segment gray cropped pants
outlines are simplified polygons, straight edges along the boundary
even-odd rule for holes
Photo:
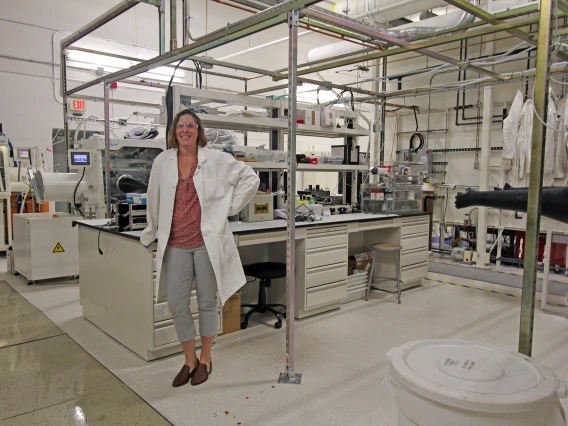
[[[162,271],[165,275],[167,286],[167,296],[168,304],[179,341],[183,343],[197,338],[197,333],[190,308],[190,300],[193,282],[195,277],[199,317],[199,330],[201,336],[210,337],[215,336],[217,332],[218,313],[217,308],[217,283],[210,259],[206,248],[204,244],[198,247],[190,249],[184,249],[167,246],[164,257]]]

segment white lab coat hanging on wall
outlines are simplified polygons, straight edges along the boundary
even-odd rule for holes
[[[528,176],[530,172],[531,150],[534,112],[534,102],[529,98],[525,103],[521,112],[519,128],[516,147],[517,147],[516,161],[514,163],[513,168],[516,172],[515,180],[510,185],[517,188],[528,186]]]
[[[503,126],[503,145],[501,175],[499,187],[503,188],[507,182],[512,185],[512,181],[514,180],[512,166],[516,151],[517,135],[519,130],[519,126],[521,111],[523,107],[523,94],[518,90],[511,107],[508,116],[504,119]]]
[[[198,164],[193,179],[200,202],[202,211],[201,228],[204,240],[214,271],[222,304],[247,282],[245,277],[238,252],[226,217],[239,213],[254,196],[259,186],[259,178],[251,167],[234,159],[231,155],[212,149],[199,147],[198,152]],[[140,240],[143,245],[148,246],[158,237],[158,249],[156,255],[156,300],[162,300],[166,295],[166,287],[161,272],[163,258],[170,233],[178,175],[177,149],[170,149],[160,154],[154,161],[148,188],[148,227],[142,232]]]
[[[554,172],[555,186],[566,186],[568,178],[567,174],[568,158],[567,149],[568,133],[560,132],[555,132],[555,165]],[[568,130],[568,94],[560,101],[558,108],[558,120],[555,127],[560,130]]]
[[[548,107],[547,120],[545,153],[543,175],[543,186],[553,186],[554,182],[555,157],[556,147],[556,133],[553,129],[557,128],[558,120],[556,104],[556,97],[551,87],[549,89]]]

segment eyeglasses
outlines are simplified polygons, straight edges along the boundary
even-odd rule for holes
[[[192,129],[196,129],[200,126],[198,124],[194,123],[189,123],[191,122],[185,123],[181,123],[181,122],[177,124],[177,129],[183,129],[184,127],[191,130]]]

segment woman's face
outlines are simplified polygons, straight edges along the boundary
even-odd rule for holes
[[[180,148],[192,148],[197,145],[198,127],[193,117],[187,114],[180,117],[176,129],[176,137]]]

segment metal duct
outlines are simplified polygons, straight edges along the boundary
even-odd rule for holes
[[[439,32],[445,30],[470,23],[476,20],[474,16],[462,11],[456,11],[447,14],[385,30],[387,34],[391,35],[400,39],[404,39],[428,35],[434,35]],[[340,55],[351,54],[365,49],[365,47],[356,45],[347,41],[343,41],[312,49],[308,52],[307,57],[308,62],[316,61]],[[498,12],[499,11],[524,6],[529,3],[527,0],[498,0],[493,2],[492,7],[492,11]],[[418,13],[428,8],[430,2],[424,1],[414,1],[415,9],[413,13]],[[358,1],[353,4],[349,1],[349,7],[359,11],[363,4],[369,4],[366,2]],[[334,10],[339,13],[339,8],[345,9],[347,2],[341,2],[334,5]],[[366,12],[359,16],[351,16],[357,18],[368,16],[370,12]],[[471,4],[479,5],[479,0],[471,0]],[[397,3],[404,6],[405,2]],[[390,6],[383,6],[383,9]],[[366,10],[368,11],[370,7],[368,6]],[[348,15],[352,15],[351,10]]]
[[[437,7],[445,6],[447,4],[442,0],[381,0],[348,0],[342,1],[335,4],[332,9],[335,13],[342,13],[354,19],[360,19],[372,16],[376,22],[384,24],[396,19],[407,16]]]

